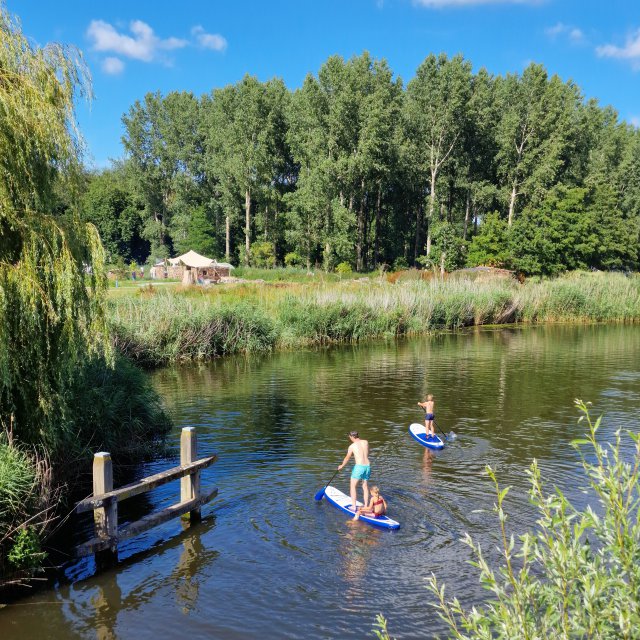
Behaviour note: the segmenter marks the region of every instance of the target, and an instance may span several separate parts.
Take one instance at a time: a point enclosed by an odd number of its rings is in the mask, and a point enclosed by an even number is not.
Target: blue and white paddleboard
[[[325,491],[324,495],[328,502],[353,517],[355,514],[352,507],[352,502],[350,497],[339,490],[332,486],[328,486]],[[399,529],[400,523],[386,516],[376,518],[371,516],[361,515],[358,520],[377,527],[388,529]],[[357,506],[363,506],[361,501],[357,501]]]
[[[409,430],[410,435],[422,445],[427,448],[436,450],[440,450],[444,448],[444,443],[441,438],[437,435],[427,441],[425,424],[414,423],[410,425]]]

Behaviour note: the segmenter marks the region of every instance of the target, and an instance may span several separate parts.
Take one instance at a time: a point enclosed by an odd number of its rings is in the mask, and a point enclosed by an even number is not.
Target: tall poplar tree
[[[443,169],[452,156],[457,147],[462,146],[468,112],[467,108],[471,93],[471,64],[459,55],[449,59],[445,54],[433,55],[428,56],[418,68],[415,77],[408,83],[405,104],[406,135],[416,164],[428,182],[429,196],[427,215],[427,224],[431,225],[436,207],[438,179]],[[428,227],[426,252],[428,256],[431,248],[431,231]]]

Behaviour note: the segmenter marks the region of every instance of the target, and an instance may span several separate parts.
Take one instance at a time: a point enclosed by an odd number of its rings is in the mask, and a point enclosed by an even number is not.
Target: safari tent
[[[158,262],[152,267],[150,275],[154,279],[171,278],[180,280],[185,284],[189,284],[217,282],[222,278],[230,276],[230,272],[234,267],[227,263],[221,263],[190,250],[185,254]]]

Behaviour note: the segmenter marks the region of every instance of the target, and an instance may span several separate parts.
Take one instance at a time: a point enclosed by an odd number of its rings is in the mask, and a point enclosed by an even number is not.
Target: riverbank
[[[0,434],[0,596],[0,601],[24,584],[32,588],[34,579],[43,580],[43,570],[52,566],[47,543],[54,527],[71,508],[72,502],[91,493],[91,468],[94,452],[102,450],[109,451],[116,461],[114,472],[117,480],[122,468],[154,457],[164,451],[164,440],[172,424],[158,393],[152,386],[149,376],[120,355],[111,361],[96,357],[79,367],[66,395],[63,419],[40,431],[38,445],[26,442],[9,431]]]
[[[380,338],[419,335],[441,330],[453,330],[470,326],[558,322],[640,322],[640,276],[615,273],[587,273],[577,272],[557,279],[522,283],[507,278],[485,281],[462,278],[402,279],[392,282],[384,278],[312,283],[286,282],[238,283],[207,288],[178,288],[170,291],[148,286],[137,294],[108,301],[108,320],[115,345],[124,355],[146,367],[160,366],[174,362],[205,361],[222,355],[319,346]]]

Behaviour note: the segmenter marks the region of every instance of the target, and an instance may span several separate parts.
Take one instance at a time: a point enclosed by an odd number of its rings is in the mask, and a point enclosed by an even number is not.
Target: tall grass
[[[167,291],[110,301],[110,320],[116,347],[134,360],[148,366],[188,360],[204,360],[229,353],[262,351],[280,348],[359,341],[369,338],[411,335],[472,326],[514,323],[575,322],[636,322],[640,320],[640,277],[620,274],[578,273],[554,280],[521,284],[511,279],[487,281],[456,278],[423,280],[416,278],[391,282],[381,278],[326,283],[242,284],[171,292]]]
[[[261,309],[241,301],[223,305],[213,304],[208,299],[193,299],[180,294],[161,293],[153,296],[141,296],[111,306],[112,311],[111,322],[113,339],[118,349],[132,360],[145,366],[156,366],[170,362],[206,360],[227,353],[265,351],[274,348],[277,336],[275,324]]]
[[[50,519],[52,506],[56,495],[51,489],[51,469],[47,460],[18,446],[4,434],[0,438],[0,586],[17,582],[32,575],[31,570],[39,566],[45,557],[40,548],[40,539]]]

